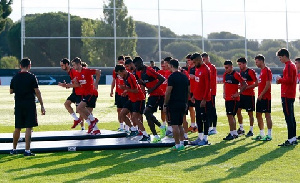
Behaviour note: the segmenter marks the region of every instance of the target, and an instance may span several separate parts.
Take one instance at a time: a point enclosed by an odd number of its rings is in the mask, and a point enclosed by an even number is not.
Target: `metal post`
[[[160,21],[160,0],[158,0],[158,42],[159,56],[159,62],[162,60],[161,55],[161,36]]]
[[[244,0],[244,19],[245,25],[244,23],[245,35],[245,57],[247,60],[247,32],[246,17],[246,5],[245,4],[246,4],[245,0]]]
[[[205,52],[204,37],[204,27],[203,24],[204,26],[203,17],[203,5],[202,0],[201,1],[201,14],[202,28],[202,51]]]
[[[71,59],[70,54],[71,50],[70,45],[71,47],[70,40],[70,36],[71,38],[70,31],[70,0],[68,0],[68,57],[70,61]]]
[[[23,49],[24,39],[23,41],[24,37],[24,29],[23,31],[24,27],[24,16],[23,12],[24,14],[23,9],[23,0],[21,0],[21,59],[23,59]]]
[[[116,43],[117,45],[116,40],[116,35],[117,37],[116,32],[116,4],[115,0],[114,1],[114,8],[113,9],[114,13],[113,11],[114,15],[114,27],[113,25],[114,29],[114,54],[115,66],[117,63],[116,64],[117,59],[117,47]]]
[[[288,36],[288,19],[287,6],[287,0],[285,0],[286,12],[286,48],[288,49],[289,46],[288,41],[289,41]]]

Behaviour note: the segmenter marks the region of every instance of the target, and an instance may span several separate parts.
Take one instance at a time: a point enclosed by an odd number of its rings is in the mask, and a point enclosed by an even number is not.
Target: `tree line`
[[[25,33],[26,37],[43,37],[40,39],[25,39],[24,52],[24,56],[30,57],[36,67],[50,67],[59,66],[59,59],[67,57],[68,49],[68,40],[60,37],[68,37],[68,13],[57,12],[55,13],[31,14],[25,16]],[[95,20],[83,18],[76,16],[71,16],[70,22],[71,34],[71,51],[71,58],[79,56],[91,66],[114,66],[114,28],[113,9],[107,8],[112,6],[113,1],[109,1],[103,8],[104,18]],[[147,62],[151,60],[159,62],[158,38],[158,26],[139,21],[134,21],[132,17],[128,15],[128,9],[122,0],[117,0],[116,7],[120,8],[116,12],[116,32],[117,36],[116,45],[117,55],[128,55],[133,56],[140,55]],[[245,57],[245,42],[244,37],[228,32],[214,32],[209,34],[204,39],[204,50],[210,54],[211,60],[217,67],[222,67],[224,60],[228,59],[235,61],[240,57]],[[176,35],[173,31],[161,25],[160,29],[162,57],[171,56],[183,61],[188,53],[198,52],[202,52],[202,37],[199,35]],[[7,17],[3,30],[0,34],[0,68],[10,68],[17,67],[17,61],[21,56],[21,25],[20,21],[14,22]],[[256,40],[247,40],[247,56],[249,66],[255,66],[253,58],[259,53],[265,55],[267,65],[271,67],[283,66],[276,57],[275,52],[282,47],[286,47],[286,40],[264,40],[260,41]],[[289,50],[293,58],[299,56],[300,44],[300,40],[289,41]],[[44,37],[55,37],[55,39],[47,39]],[[90,39],[86,37],[95,37],[95,39]],[[10,62],[7,60],[15,60]]]

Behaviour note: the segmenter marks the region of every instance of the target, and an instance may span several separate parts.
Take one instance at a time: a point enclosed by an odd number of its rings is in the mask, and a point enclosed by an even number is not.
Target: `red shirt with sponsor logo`
[[[291,98],[295,99],[296,95],[297,76],[297,70],[296,66],[293,62],[289,61],[287,61],[286,63],[285,61],[285,66],[283,70],[283,76],[280,80],[279,78],[279,82],[281,85],[281,97],[290,98]]]
[[[240,69],[240,74],[244,80],[247,84],[249,86],[255,84],[256,80],[257,80],[256,75],[254,70],[252,69],[247,68],[245,71],[241,71]],[[255,88],[250,88],[245,90],[241,93],[242,95],[255,96]]]
[[[158,73],[165,77],[166,80],[161,84],[159,88],[163,91],[164,95],[165,94],[168,83],[168,79],[172,72],[168,70],[159,70]]]
[[[148,88],[149,89],[154,87],[159,81],[158,79],[157,79],[160,74],[155,71],[152,67],[146,66],[145,65],[144,69],[137,73],[138,77],[145,83],[146,88]],[[149,96],[163,96],[164,94],[163,90],[159,87],[149,94]]]
[[[210,101],[211,99],[211,94],[210,75],[210,71],[208,66],[204,64],[203,64],[198,68],[196,69],[195,76],[195,87],[193,91],[193,95],[196,100],[203,100]]]
[[[68,73],[68,75],[69,75],[72,82],[73,83],[74,83],[73,79],[77,77],[76,76],[77,71],[75,69],[71,68]],[[82,87],[75,87],[73,88],[76,95],[83,95],[84,93],[84,91]]]
[[[190,78],[190,89],[191,93],[193,93],[195,86],[196,82],[195,84],[195,79],[194,78]],[[189,65],[188,70],[189,75],[195,75],[196,69],[195,65],[194,67],[190,67]]]
[[[119,85],[124,85],[124,81],[122,77],[119,76],[115,71],[114,69],[113,72],[113,77],[115,80],[115,85],[116,87],[115,92],[120,95],[125,91],[123,90],[120,88],[119,89]]]
[[[98,92],[96,88],[94,86],[94,80],[93,75],[97,74],[95,69],[82,68],[81,72],[79,72],[77,71],[75,76],[77,81],[81,86],[82,91],[83,89],[83,94],[81,95],[93,95],[98,96]]]
[[[224,89],[225,99],[227,101],[231,100],[235,100],[239,101],[240,99],[240,97],[233,98],[232,95],[233,95],[238,92],[239,84],[243,82],[243,79],[239,73],[234,70],[229,74],[225,72],[223,76]]]
[[[214,65],[209,62],[210,63],[206,64],[210,69],[210,74],[211,78],[210,76],[211,82],[210,82],[211,84],[211,95],[216,96],[217,86],[217,71],[215,65]]]
[[[271,68],[265,67],[266,68],[262,69],[259,77],[258,84],[258,96],[260,96],[260,95],[264,89],[266,85],[266,82],[269,81],[272,83],[272,73],[270,69]],[[270,87],[267,91],[262,97],[262,99],[272,100],[271,99],[271,85]]]
[[[138,89],[138,93],[134,93],[127,91],[127,95],[128,95],[130,101],[133,102],[144,100],[145,100],[145,96],[141,89],[139,84],[138,84],[134,75],[129,72],[128,73],[128,74],[124,80],[124,84],[131,89]]]

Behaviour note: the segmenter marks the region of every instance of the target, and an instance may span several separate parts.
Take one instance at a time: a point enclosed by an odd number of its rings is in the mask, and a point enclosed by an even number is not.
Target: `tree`
[[[19,68],[19,62],[17,58],[12,56],[4,56],[6,57],[2,57],[0,60],[0,69],[15,69]]]
[[[13,25],[13,21],[11,19],[7,18],[7,19],[4,30],[0,33],[0,58],[4,56],[7,56],[12,54],[8,44],[9,44],[8,41],[8,34],[9,30]]]
[[[185,60],[185,56],[189,53],[192,52],[201,52],[199,47],[196,46],[189,42],[172,42],[164,47],[164,51],[170,52],[173,56],[173,57],[178,59],[179,60]]]
[[[11,14],[12,10],[11,5],[13,1],[12,0],[6,1],[8,0],[1,0],[0,3],[0,33],[4,30],[7,19],[7,17]]]

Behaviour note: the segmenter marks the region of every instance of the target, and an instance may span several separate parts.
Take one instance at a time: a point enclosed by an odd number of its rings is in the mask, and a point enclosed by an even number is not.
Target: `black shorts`
[[[129,100],[128,100],[123,107],[124,108],[128,109],[131,112],[136,112],[142,114],[143,114],[145,107],[145,100],[140,101],[132,102]]]
[[[248,112],[255,111],[255,96],[244,95],[240,95],[240,101],[239,108],[244,109]]]
[[[167,107],[167,116],[168,116],[167,118],[170,124],[173,125],[182,125],[183,123],[183,118],[185,114],[186,108],[186,104],[182,103],[180,104],[172,105]]]
[[[257,100],[256,107],[256,112],[263,113],[271,113],[271,100],[265,99],[261,99],[263,100]]]
[[[85,95],[87,96],[83,96],[82,101],[86,103],[86,107],[91,108],[95,108],[96,106],[96,102],[98,97],[94,95]]]
[[[68,100],[72,101],[71,102],[76,104],[77,107],[78,105],[81,101],[82,100],[82,96],[80,95],[76,95],[73,91],[71,94],[67,99]]]
[[[239,107],[239,101],[233,100],[228,100],[230,101],[225,101],[226,113],[227,115],[231,115],[235,116]]]
[[[22,101],[20,102],[15,102],[15,128],[31,128],[37,126],[38,126],[37,116],[36,105],[35,101]]]
[[[149,96],[147,102],[146,107],[150,108],[153,111],[151,112],[156,112],[158,107],[159,107],[159,110],[162,110],[164,101],[164,96]]]
[[[128,96],[124,97],[122,96],[117,93],[115,93],[115,104],[117,107],[118,108],[123,108],[123,107],[128,100]]]

